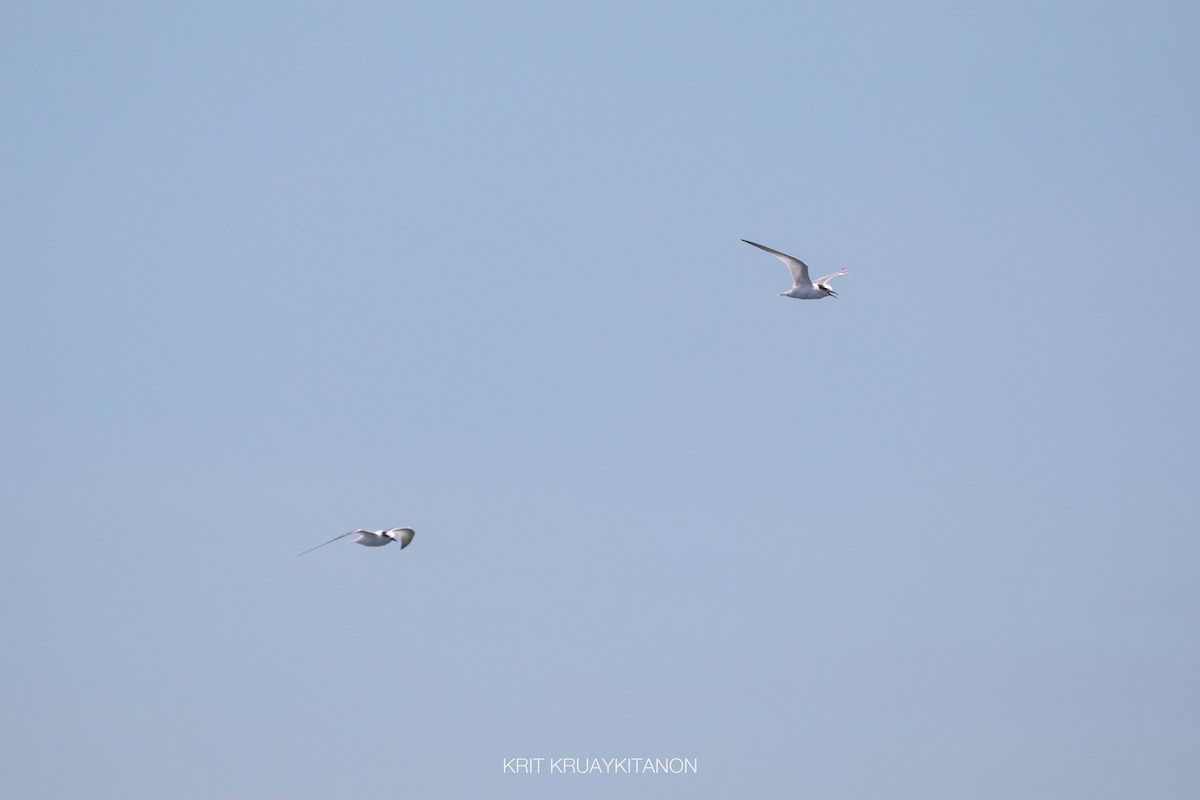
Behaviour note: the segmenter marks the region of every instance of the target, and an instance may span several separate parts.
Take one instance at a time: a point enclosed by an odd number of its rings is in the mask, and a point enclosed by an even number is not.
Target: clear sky
[[[1013,2],[1007,3],[10,2],[0,16],[2,381],[0,768],[7,793],[22,798],[886,798],[1194,798],[1200,787],[1198,254],[1200,210],[1200,7],[1193,2]],[[503,773],[504,758],[694,758],[696,775]],[[792,301],[786,269],[742,237],[798,255],[819,275],[847,265],[837,300]],[[332,545],[297,560],[296,553],[344,531],[406,525],[418,532],[409,549]]]

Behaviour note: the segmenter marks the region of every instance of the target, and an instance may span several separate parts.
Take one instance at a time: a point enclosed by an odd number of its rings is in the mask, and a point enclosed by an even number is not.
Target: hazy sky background
[[[1200,6],[1183,3],[956,3],[9,3],[0,15],[3,500],[0,770],[7,793],[22,798],[875,798],[1194,798],[1200,786],[1198,250],[1200,211]],[[698,775],[502,775],[502,759],[509,757],[694,757]],[[820,275],[848,265],[838,300],[791,301],[787,270],[741,237],[800,256]],[[418,532],[409,549],[332,546],[298,559],[295,553],[349,529],[406,525]]]

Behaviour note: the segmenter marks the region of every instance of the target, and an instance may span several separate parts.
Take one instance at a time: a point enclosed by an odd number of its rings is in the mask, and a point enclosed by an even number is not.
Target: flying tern
[[[793,278],[793,288],[779,295],[799,299],[821,299],[828,296],[837,297],[836,293],[829,287],[828,281],[848,272],[848,268],[843,268],[839,271],[820,278],[814,282],[810,280],[808,266],[800,260],[794,257],[757,243],[743,239],[744,242],[770,253],[788,266]]]
[[[303,552],[297,555],[302,555],[339,540],[351,536],[356,536],[355,542],[368,547],[379,547],[389,544],[394,541],[398,541],[402,549],[410,544],[416,534],[412,528],[395,528],[386,530],[372,531],[360,529],[343,534]]]

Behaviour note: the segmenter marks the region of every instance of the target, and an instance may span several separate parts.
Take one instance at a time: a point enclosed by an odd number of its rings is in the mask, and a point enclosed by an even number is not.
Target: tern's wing
[[[360,529],[342,534],[328,541],[307,550],[299,554],[300,556],[319,548],[349,536],[366,533],[370,533],[369,531],[365,531]]]
[[[846,274],[849,271],[848,268],[843,268],[839,271],[823,277],[816,281],[817,284],[822,284],[833,278]]]
[[[415,535],[415,531],[410,528],[399,528],[392,531],[396,534],[396,539],[400,544],[402,549],[410,544]]]
[[[787,265],[793,277],[794,287],[812,287],[807,265],[799,259],[754,242],[742,239],[742,241],[770,253]]]

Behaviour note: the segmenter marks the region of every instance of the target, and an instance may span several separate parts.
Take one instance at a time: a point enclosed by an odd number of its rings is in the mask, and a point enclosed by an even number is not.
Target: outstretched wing
[[[843,268],[839,271],[831,274],[820,278],[816,281],[817,285],[826,283],[827,281],[831,279],[845,274],[849,271],[848,268]]]
[[[346,537],[371,532],[359,529],[354,531],[348,532],[340,535],[328,541],[302,552],[297,556],[301,556],[314,550],[337,541]]]
[[[400,543],[402,549],[410,544],[415,535],[415,531],[410,528],[398,528],[390,531],[395,534],[396,541]]]
[[[793,278],[794,287],[811,287],[808,265],[794,257],[757,243],[743,239],[742,241],[765,251],[776,257],[788,266]]]

